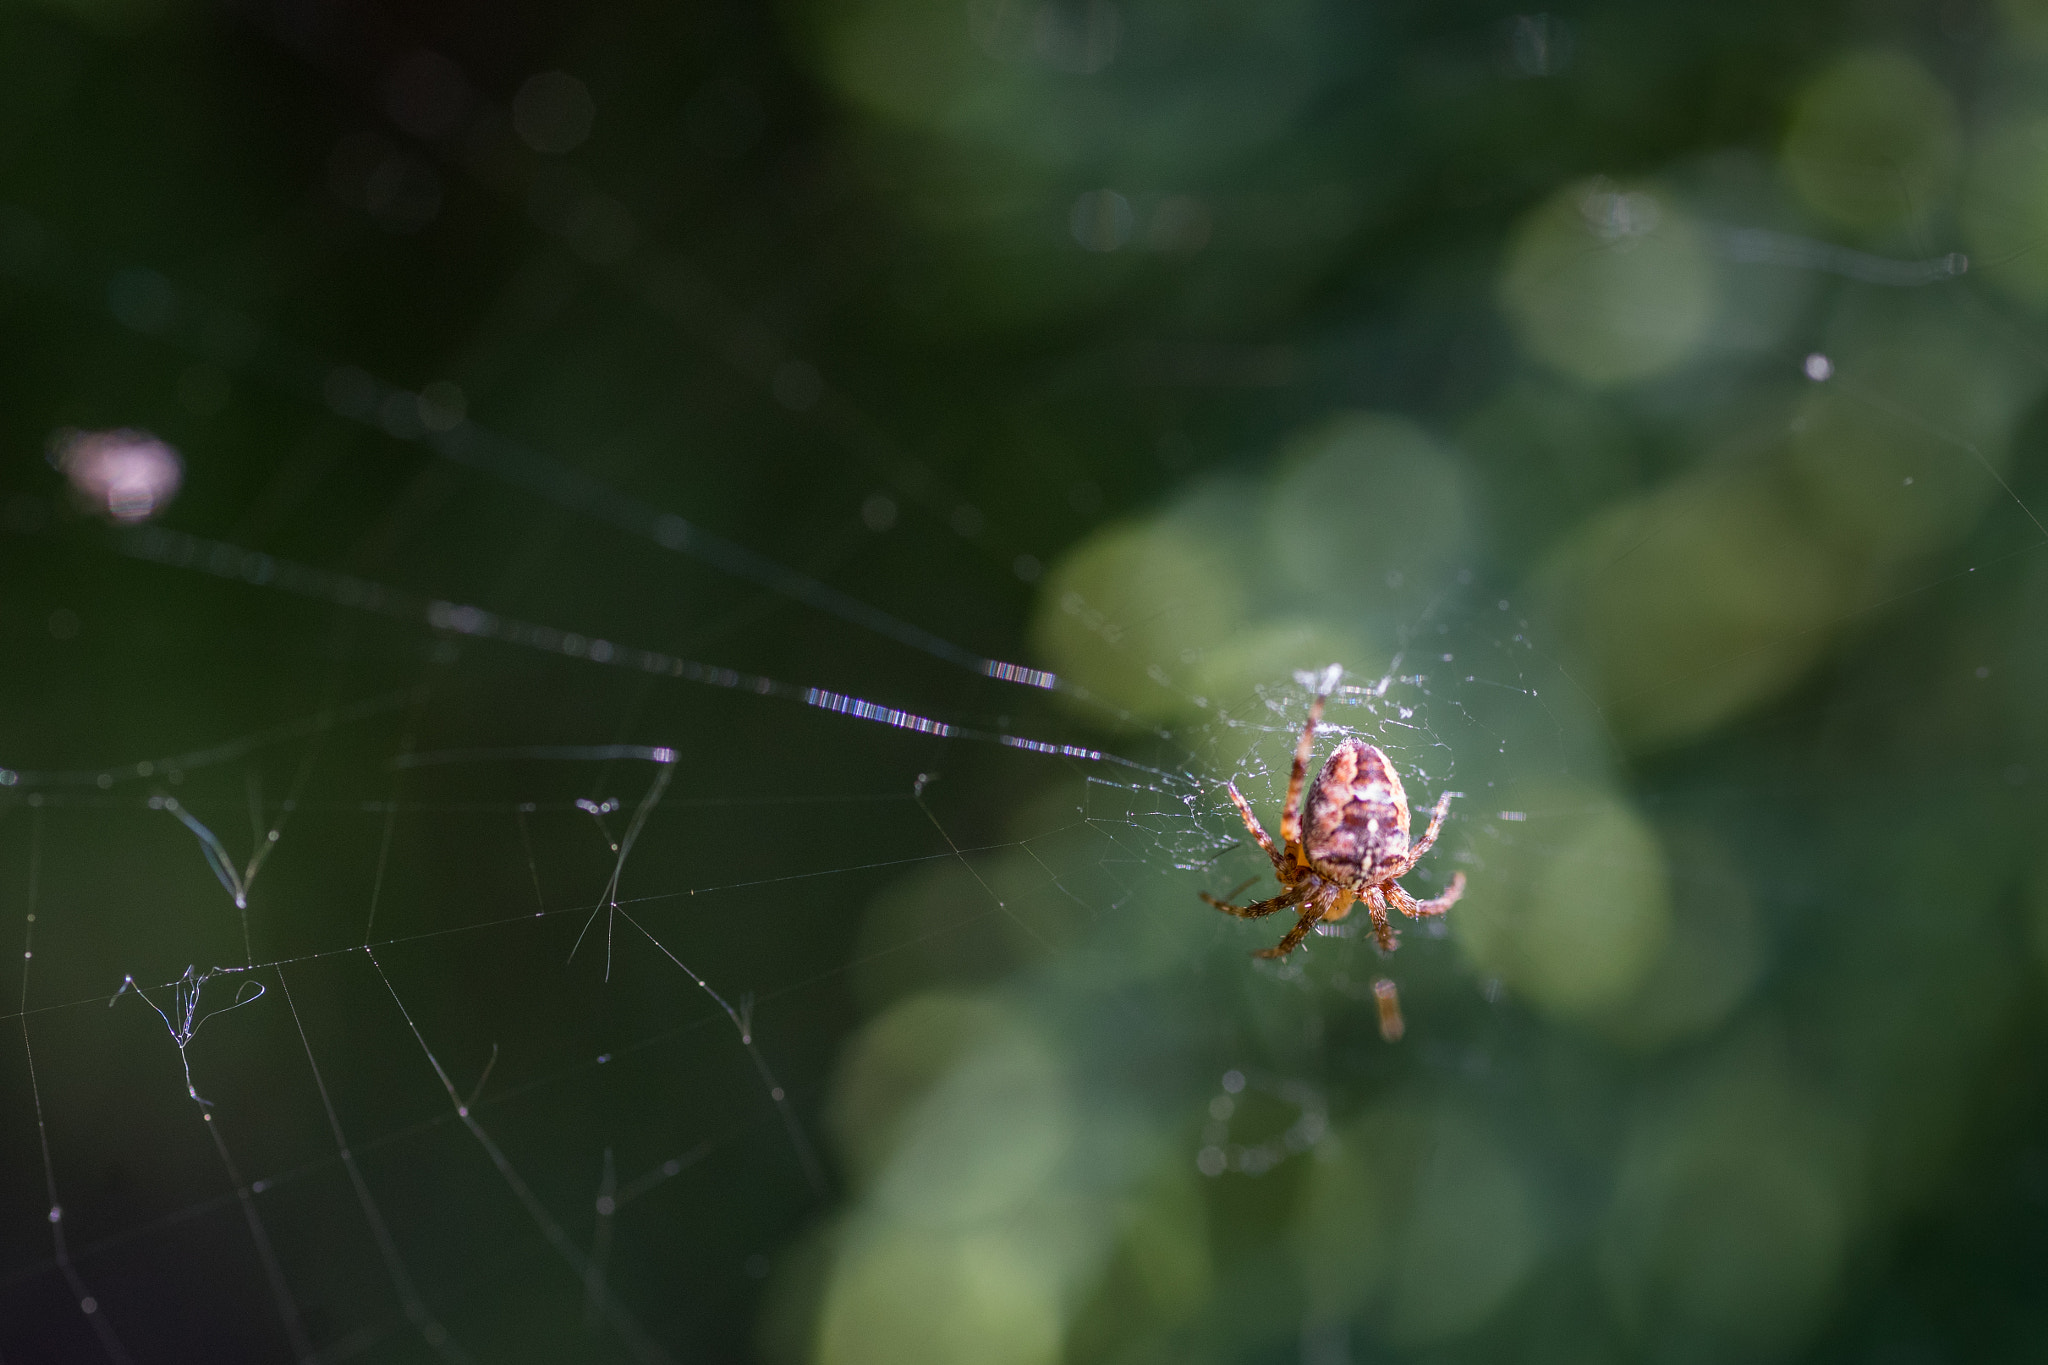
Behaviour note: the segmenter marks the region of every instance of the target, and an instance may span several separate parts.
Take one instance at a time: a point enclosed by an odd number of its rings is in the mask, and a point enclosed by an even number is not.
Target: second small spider
[[[1284,909],[1299,908],[1299,920],[1276,945],[1255,955],[1275,959],[1291,953],[1319,922],[1342,920],[1358,900],[1366,903],[1381,952],[1392,952],[1398,942],[1387,915],[1387,901],[1412,918],[1441,915],[1462,896],[1466,877],[1459,871],[1441,896],[1419,901],[1397,883],[1433,845],[1444,821],[1453,793],[1442,793],[1425,833],[1410,846],[1410,809],[1401,779],[1391,760],[1376,746],[1353,737],[1342,742],[1328,760],[1302,802],[1303,786],[1326,696],[1319,688],[1296,748],[1281,823],[1282,847],[1278,849],[1232,782],[1227,791],[1254,839],[1266,853],[1284,890],[1280,895],[1242,907],[1203,893],[1206,903],[1240,918],[1260,918]]]

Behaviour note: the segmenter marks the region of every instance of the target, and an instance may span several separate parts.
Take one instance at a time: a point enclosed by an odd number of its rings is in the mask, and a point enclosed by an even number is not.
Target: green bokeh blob
[[[1113,524],[1082,541],[1052,569],[1040,594],[1033,623],[1034,643],[1047,665],[1135,721],[1160,723],[1198,713],[1191,699],[1203,654],[1226,644],[1245,617],[1247,588],[1221,546],[1204,537],[1198,528],[1173,519]]]
[[[1877,230],[1925,213],[1949,193],[1960,161],[1961,137],[1957,116],[1947,92],[1912,58],[1894,51],[1869,50],[1845,54],[1808,82],[1795,101],[1780,155],[1791,187],[1810,208],[1843,227]]]
[[[1858,395],[1834,391],[1816,394],[1796,417],[1790,448],[1792,464],[1822,524],[1837,542],[1875,560],[1888,561],[1927,552],[1964,533],[2000,490],[1993,471],[2005,463],[2003,443],[1974,451],[1939,430],[1900,420],[1896,412],[1877,407]],[[1996,463],[1988,470],[1977,456]]]
[[[1739,857],[1705,825],[1688,824],[1658,831],[1670,868],[1670,929],[1662,948],[1632,995],[1605,1019],[1608,1036],[1633,1051],[1647,1052],[1712,1033],[1742,1005],[1770,961],[1769,949]]]
[[[1961,204],[1962,225],[1970,255],[1972,272],[2033,305],[2048,303],[2048,115],[2033,111],[2006,117],[1980,133],[1974,141]]]
[[[801,13],[827,78],[858,106],[885,121],[966,145],[1007,152],[1048,167],[1119,166],[1150,177],[1183,175],[1194,166],[1237,154],[1280,135],[1320,85],[1328,60],[1313,7],[1301,0],[1265,5],[1204,6],[1198,16],[1163,0],[1120,5],[1037,3],[1025,0],[853,0],[812,6]]]
[[[1855,1149],[1838,1117],[1813,1089],[1789,1073],[1770,1044],[1750,1038],[1728,1048],[1673,1095],[1645,1106],[1628,1138],[1599,1250],[1603,1275],[1621,1316],[1644,1332],[1750,1358],[1773,1358],[1797,1348],[1825,1311],[1848,1249],[1856,1211],[1849,1195],[1857,1174]]]
[[[1519,1286],[1540,1252],[1540,1211],[1534,1191],[1494,1131],[1453,1105],[1410,1097],[1377,1106],[1317,1149],[1291,1237],[1313,1318],[1342,1318],[1364,1311],[1384,1334],[1400,1344],[1414,1346],[1451,1340],[1482,1326]]]
[[[935,992],[907,998],[868,1023],[847,1046],[836,1075],[828,1117],[831,1130],[852,1171],[863,1177],[882,1167],[902,1137],[905,1122],[957,1059],[1004,1025],[1001,1008],[986,998],[964,994]]]
[[[1475,882],[1450,923],[1478,970],[1496,977],[1548,1014],[1567,1019],[1597,1019],[1626,1008],[1658,963],[1670,930],[1670,897],[1665,857],[1654,830],[1618,796],[1594,787],[1559,784],[1521,792],[1528,835]]]
[[[1778,694],[1798,678],[1826,646],[1826,626],[1839,614],[1843,591],[1841,564],[1812,531],[1793,493],[1766,470],[1706,470],[1649,495],[1614,504],[1567,537],[1549,558],[1538,578],[1547,613],[1561,627],[1584,671],[1574,670],[1576,681],[1598,697],[1609,725],[1631,747],[1653,749],[1689,739]]]
[[[1123,1201],[1119,1209],[1115,1248],[1090,1298],[1070,1329],[1066,1359],[1079,1362],[1165,1360],[1170,1349],[1164,1344],[1172,1330],[1212,1310],[1219,1287],[1211,1252],[1214,1239],[1199,1177],[1183,1150],[1176,1149]]]
[[[1202,696],[1216,709],[1240,716],[1260,706],[1259,691],[1299,671],[1318,670],[1334,662],[1343,665],[1349,678],[1375,678],[1388,662],[1384,653],[1367,643],[1363,631],[1350,621],[1341,626],[1311,617],[1291,615],[1242,628],[1219,646],[1203,653],[1195,677]]]
[[[2040,0],[1996,0],[1996,8],[2009,36],[2017,47],[2037,53],[2048,52],[2048,4]]]
[[[1692,357],[1706,337],[1714,308],[1715,272],[1703,237],[1675,206],[1658,194],[1597,179],[1573,183],[1531,212],[1515,230],[1499,283],[1499,298],[1520,343],[1531,356],[1574,379],[1604,386],[1666,373]]]
[[[1262,527],[1273,565],[1292,599],[1327,602],[1340,617],[1376,615],[1375,605],[1397,596],[1438,592],[1473,551],[1477,531],[1465,473],[1456,458],[1414,421],[1385,413],[1338,413],[1290,440],[1281,452],[1267,492]]]
[[[895,1149],[875,1180],[876,1207],[893,1221],[930,1226],[963,1226],[999,1219],[1045,1191],[1074,1140],[1077,1118],[1062,1062],[1047,1043],[1020,1023],[994,1031],[963,1053],[901,1125]]]
[[[1038,1258],[1015,1240],[996,1233],[944,1235],[898,1229],[847,1252],[836,1267],[820,1313],[815,1365],[899,1365],[913,1361],[926,1365],[1051,1365],[1059,1359],[1061,1324],[1057,1287]]]
[[[1938,549],[1969,533],[1995,501],[2011,499],[2002,482],[2011,460],[2013,426],[2041,387],[2041,369],[2015,350],[2001,324],[1945,295],[1925,290],[1869,292],[1844,302],[1831,320],[1826,345],[1834,367],[1834,380],[1815,387],[1791,423],[1789,454],[1800,497],[1825,538],[1850,558],[1881,567]],[[2026,525],[2021,509],[2009,508],[2016,525]]]

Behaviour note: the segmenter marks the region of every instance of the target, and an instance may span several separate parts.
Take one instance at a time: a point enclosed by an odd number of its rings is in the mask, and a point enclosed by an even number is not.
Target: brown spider
[[[1276,847],[1232,782],[1226,789],[1255,840],[1267,854],[1285,891],[1275,897],[1242,907],[1203,893],[1202,900],[1240,918],[1256,918],[1299,906],[1299,920],[1276,945],[1255,955],[1279,959],[1292,952],[1319,922],[1342,920],[1358,899],[1366,903],[1381,952],[1392,952],[1398,943],[1387,914],[1387,900],[1411,918],[1441,915],[1463,895],[1464,873],[1456,873],[1444,894],[1419,902],[1397,883],[1435,843],[1453,794],[1442,793],[1425,834],[1409,845],[1410,811],[1403,783],[1391,760],[1374,745],[1352,737],[1337,746],[1306,796],[1306,838],[1301,791],[1326,695],[1317,692],[1294,755],[1281,827],[1284,850]],[[1391,981],[1376,984],[1384,1015],[1393,990]],[[1399,1036],[1398,1012],[1389,1035]]]

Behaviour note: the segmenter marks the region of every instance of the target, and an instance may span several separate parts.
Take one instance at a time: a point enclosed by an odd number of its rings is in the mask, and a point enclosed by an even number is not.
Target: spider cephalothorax
[[[1295,752],[1281,825],[1283,847],[1276,847],[1233,782],[1226,789],[1250,832],[1271,861],[1283,893],[1244,907],[1204,894],[1203,899],[1220,910],[1244,918],[1258,918],[1288,908],[1299,909],[1299,919],[1278,944],[1256,955],[1275,959],[1291,953],[1319,922],[1343,919],[1357,900],[1366,903],[1381,951],[1392,952],[1398,943],[1387,915],[1387,901],[1410,917],[1441,915],[1462,896],[1464,873],[1456,873],[1444,894],[1419,902],[1397,883],[1434,844],[1453,795],[1442,793],[1424,835],[1410,846],[1410,808],[1398,771],[1380,748],[1358,739],[1347,739],[1335,750],[1306,795],[1304,822],[1303,783],[1326,696],[1317,693]],[[1391,999],[1392,982],[1378,986],[1383,1004]],[[1390,1033],[1399,1036],[1397,1012]]]

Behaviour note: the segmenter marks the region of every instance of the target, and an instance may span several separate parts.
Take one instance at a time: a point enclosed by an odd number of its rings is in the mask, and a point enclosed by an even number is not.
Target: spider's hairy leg
[[[1256,817],[1249,804],[1232,783],[1226,783],[1227,792],[1252,836],[1271,861],[1276,871],[1282,870],[1285,865],[1281,854]]]
[[[1442,828],[1453,794],[1447,791],[1441,795],[1424,834],[1411,845],[1398,867],[1391,875],[1395,877],[1404,875],[1415,866],[1434,844]]]
[[[1274,959],[1285,957],[1295,949],[1323,917],[1327,903],[1318,899],[1305,906],[1297,923],[1274,947],[1256,952],[1252,955],[1259,958]]]
[[[1455,873],[1450,884],[1443,894],[1428,900],[1418,900],[1396,883],[1390,881],[1386,886],[1387,895],[1402,912],[1413,919],[1443,915],[1462,895],[1466,881],[1464,872]]]
[[[1302,812],[1307,765],[1313,749],[1316,730],[1323,712],[1325,697],[1320,691],[1313,699],[1302,733],[1295,749],[1285,803],[1282,812],[1282,833],[1287,861],[1306,867],[1301,844]]]
[[[1256,883],[1260,879],[1255,876],[1247,879],[1221,897],[1221,901],[1234,903],[1239,895]]]
[[[1291,888],[1279,896],[1241,907],[1202,892],[1201,899],[1219,910],[1237,917],[1250,919],[1261,918],[1298,903],[1300,894],[1299,888]]]
[[[1361,897],[1366,905],[1373,927],[1378,948],[1383,955],[1392,953],[1398,947],[1398,938],[1391,926],[1387,911],[1387,903],[1378,885],[1365,888]]]
[[[1372,984],[1378,1010],[1380,1032],[1383,1040],[1390,1043],[1399,1041],[1405,1031],[1405,1023],[1402,1016],[1396,984],[1389,978],[1380,978]]]

